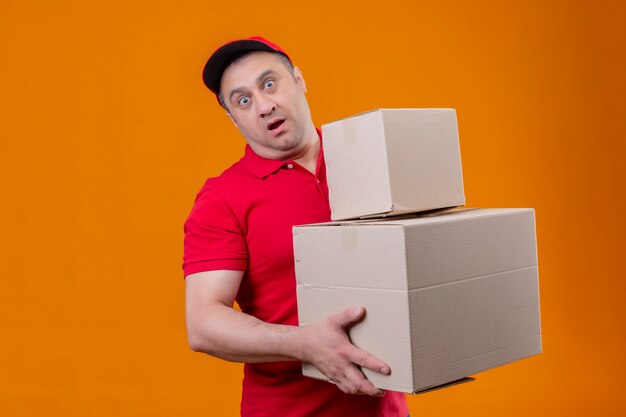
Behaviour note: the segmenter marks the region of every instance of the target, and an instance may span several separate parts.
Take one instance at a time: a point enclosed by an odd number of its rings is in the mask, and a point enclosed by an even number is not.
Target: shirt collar
[[[249,145],[246,145],[245,150],[245,154],[241,160],[242,164],[256,176],[262,179],[274,173],[286,163],[286,160],[273,160],[264,158],[256,154]],[[322,153],[322,137],[321,130],[316,128],[316,130],[320,139],[320,157]]]

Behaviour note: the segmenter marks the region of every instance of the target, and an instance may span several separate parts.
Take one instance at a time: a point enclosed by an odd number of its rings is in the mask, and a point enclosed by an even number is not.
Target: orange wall
[[[35,1],[3,0],[0,4],[0,189],[1,198],[0,407],[1,416],[228,416],[238,414],[241,367],[192,352],[186,345],[183,309],[184,285],[181,272],[182,224],[205,177],[218,174],[242,153],[243,141],[199,79],[203,63],[214,47],[231,38],[261,34],[283,46],[304,72],[317,125],[377,107],[454,107],[458,113],[467,200],[469,206],[537,208],[544,354],[482,374],[471,384],[409,399],[413,416],[608,416],[626,413],[623,392],[625,367],[624,192],[626,65],[626,14],[621,2],[527,1],[523,2],[447,1],[363,1],[273,2],[157,1]]]

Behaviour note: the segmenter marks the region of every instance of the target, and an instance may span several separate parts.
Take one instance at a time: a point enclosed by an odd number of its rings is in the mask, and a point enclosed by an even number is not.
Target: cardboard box
[[[388,216],[465,205],[456,114],[455,109],[380,109],[327,124],[322,126],[332,220]]]
[[[366,308],[366,318],[351,328],[350,337],[354,345],[389,363],[393,373],[387,376],[364,369],[365,376],[380,388],[410,393],[424,390],[542,352],[541,342],[534,209],[474,209],[454,211],[430,217],[327,223],[294,227],[294,245],[296,265],[299,325],[312,324],[346,308],[361,306]],[[315,367],[304,363],[302,372],[309,377],[327,379]]]

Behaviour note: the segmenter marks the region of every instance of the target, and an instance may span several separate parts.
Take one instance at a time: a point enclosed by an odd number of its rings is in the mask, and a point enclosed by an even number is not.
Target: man
[[[408,413],[404,394],[378,390],[362,374],[360,366],[386,374],[390,372],[388,365],[351,345],[346,330],[363,317],[364,309],[359,307],[348,309],[310,326],[298,327],[292,235],[292,225],[331,221],[321,136],[312,121],[306,97],[306,85],[300,71],[280,47],[260,37],[228,42],[214,52],[205,66],[203,79],[248,143],[243,158],[217,177],[208,179],[198,194],[193,208],[185,224],[185,250],[183,267],[186,279],[186,312],[189,343],[192,349],[231,361],[245,362],[241,412],[243,417],[352,416],[381,416],[406,417]],[[303,377],[301,371],[301,361],[312,363],[336,384]],[[242,311],[233,308],[236,300]]]

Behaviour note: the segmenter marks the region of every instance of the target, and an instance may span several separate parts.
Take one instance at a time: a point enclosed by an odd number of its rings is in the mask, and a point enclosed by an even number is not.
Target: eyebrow
[[[271,74],[276,72],[274,70],[270,69],[263,71],[257,78],[255,82],[259,83],[266,77]],[[229,101],[232,101],[232,98],[235,94],[244,92],[245,88],[238,87],[240,88],[236,88],[231,91],[229,97]]]

